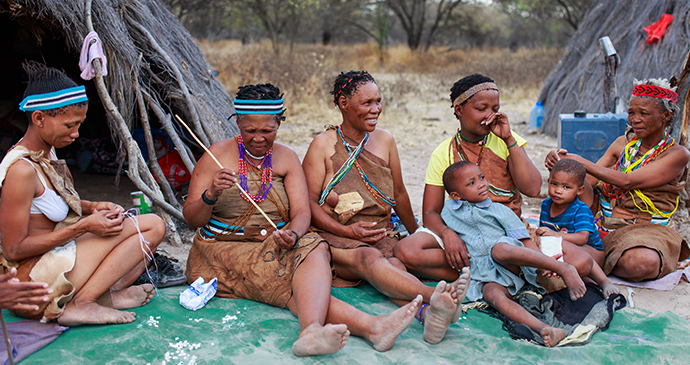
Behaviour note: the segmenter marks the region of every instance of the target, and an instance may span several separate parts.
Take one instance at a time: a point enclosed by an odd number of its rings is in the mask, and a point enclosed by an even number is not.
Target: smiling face
[[[548,193],[554,204],[561,206],[570,205],[585,189],[584,185],[578,184],[575,177],[571,174],[564,171],[553,171],[548,181]]]
[[[246,150],[251,154],[255,156],[262,156],[273,146],[280,124],[276,119],[276,116],[271,114],[261,115],[249,114],[251,115],[243,115],[241,119],[237,122]]]
[[[343,127],[347,129],[352,129],[362,132],[372,132],[375,130],[378,118],[382,111],[381,100],[381,95],[376,84],[372,82],[368,82],[358,86],[357,91],[350,97],[341,96],[339,102],[340,109],[343,115]]]
[[[79,128],[85,119],[88,108],[87,106],[78,107],[74,106],[69,106],[52,116],[44,111],[34,111],[31,116],[33,125],[38,127],[39,134],[46,143],[56,148],[61,148],[67,146],[75,141],[79,136]]]
[[[490,125],[482,125],[481,122],[491,117],[491,115],[497,113],[500,108],[499,92],[496,90],[483,90],[474,95],[464,103],[454,107],[455,113],[460,120],[462,133],[465,138],[472,139],[478,138],[489,134],[490,130]]]
[[[456,170],[453,177],[454,185],[449,195],[454,200],[464,200],[473,203],[478,203],[488,199],[488,183],[484,175],[475,164],[465,166],[458,170]]]
[[[664,111],[659,105],[657,100],[653,98],[643,97],[633,97],[630,101],[628,112],[628,122],[632,127],[635,135],[641,139],[648,137],[657,137],[662,138],[664,134],[664,129],[671,118],[672,113],[668,111]]]

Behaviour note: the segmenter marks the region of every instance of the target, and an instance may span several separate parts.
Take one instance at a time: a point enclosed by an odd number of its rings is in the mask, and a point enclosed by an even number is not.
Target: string
[[[151,277],[150,271],[146,263],[146,259],[153,263],[157,273],[158,271],[158,267],[155,261],[153,252],[151,250],[150,246],[150,242],[146,240],[140,229],[137,216],[133,213],[136,211],[132,208],[120,214],[131,220],[133,224],[137,231],[138,236],[140,241],[140,245],[144,258],[145,267],[145,271],[151,283],[156,291],[158,290],[156,285],[156,281]]]

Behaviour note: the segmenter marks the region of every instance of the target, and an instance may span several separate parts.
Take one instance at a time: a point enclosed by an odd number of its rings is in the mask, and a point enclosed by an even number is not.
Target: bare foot
[[[131,312],[126,312],[101,306],[94,302],[84,303],[78,303],[74,300],[67,304],[64,311],[57,321],[60,325],[69,327],[87,324],[91,324],[130,323],[134,321],[136,314]]]
[[[601,287],[605,299],[608,299],[610,295],[615,294],[619,294],[620,292],[619,288],[615,285],[609,280],[607,278],[606,282],[602,282]]]
[[[422,302],[422,296],[418,295],[415,299],[406,305],[385,316],[376,317],[376,321],[373,326],[372,333],[368,338],[376,350],[381,352],[389,350],[394,344],[398,336],[408,328],[414,318],[417,311]]]
[[[566,269],[559,271],[559,275],[561,276],[565,283],[568,289],[570,296],[571,300],[575,301],[580,298],[583,297],[586,292],[586,287],[575,267],[569,264],[565,263],[567,265]]]
[[[131,286],[125,289],[111,292],[113,308],[118,309],[126,309],[139,307],[148,303],[154,297],[155,289],[152,284],[144,284],[136,286]]]
[[[293,353],[297,356],[308,356],[330,354],[337,352],[344,347],[350,334],[346,325],[342,324],[335,325],[327,323],[324,327],[317,324],[312,324],[300,333],[299,337],[292,347]]]
[[[541,329],[540,333],[544,341],[544,345],[547,347],[552,347],[556,346],[559,342],[565,338],[565,333],[563,329],[556,328],[548,326]]]
[[[439,343],[445,335],[446,330],[457,310],[458,302],[456,292],[452,286],[444,281],[440,281],[437,285],[430,299],[429,306],[424,315],[424,338],[428,343],[433,344]]]
[[[470,269],[467,267],[463,267],[461,274],[457,280],[450,285],[454,286],[456,288],[457,298],[457,308],[451,320],[451,324],[457,322],[459,318],[462,314],[462,307],[461,303],[464,301],[469,284],[470,280]]]

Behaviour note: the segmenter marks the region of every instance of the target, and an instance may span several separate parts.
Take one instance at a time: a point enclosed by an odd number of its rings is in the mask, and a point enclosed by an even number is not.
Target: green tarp
[[[195,312],[186,310],[179,305],[179,294],[184,287],[161,289],[152,303],[135,310],[138,319],[131,324],[75,327],[62,334],[56,341],[24,360],[22,364],[231,364],[259,363],[264,364],[306,363],[419,364],[503,363],[518,364],[687,364],[690,351],[690,322],[670,312],[652,315],[642,310],[626,308],[617,312],[607,331],[595,334],[590,344],[577,347],[548,348],[510,339],[499,320],[471,309],[455,324],[451,325],[444,340],[439,345],[429,345],[422,340],[423,327],[415,321],[398,339],[392,350],[382,353],[377,352],[364,340],[351,336],[344,349],[333,355],[299,358],[292,354],[291,346],[298,336],[299,326],[297,319],[288,311],[249,301],[214,298],[203,308]],[[370,314],[384,314],[398,308],[369,285],[358,288],[333,289],[333,294]],[[6,314],[7,321],[16,320]]]

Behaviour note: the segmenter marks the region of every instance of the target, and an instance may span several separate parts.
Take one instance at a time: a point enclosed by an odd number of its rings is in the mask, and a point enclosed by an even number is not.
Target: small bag
[[[192,283],[189,288],[185,289],[180,295],[180,304],[187,309],[195,311],[205,306],[208,301],[214,296],[217,290],[217,278],[214,278],[207,283],[204,283],[204,277],[200,277]]]

